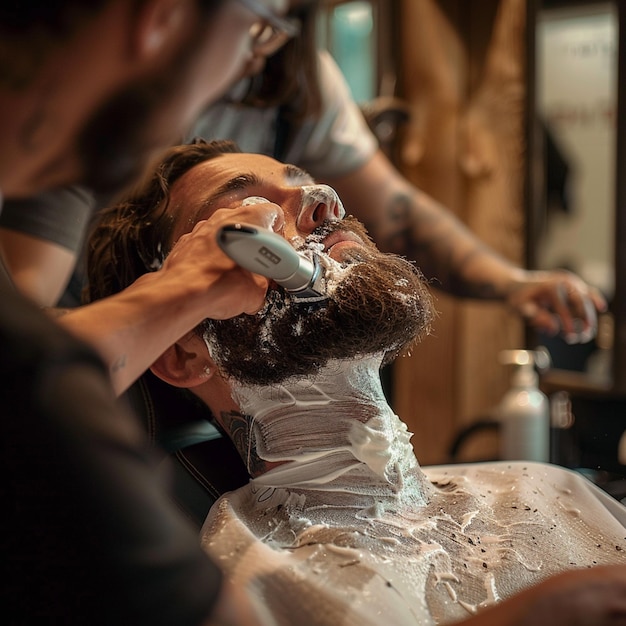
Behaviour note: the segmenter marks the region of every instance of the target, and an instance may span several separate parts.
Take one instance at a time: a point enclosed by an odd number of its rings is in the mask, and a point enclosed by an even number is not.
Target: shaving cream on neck
[[[233,396],[243,412],[253,417],[249,445],[254,445],[258,456],[267,462],[283,464],[255,479],[255,483],[299,490],[357,494],[394,499],[404,496],[423,502],[429,484],[419,469],[410,441],[411,434],[404,423],[393,413],[383,394],[379,373],[382,356],[378,356],[347,361],[331,361],[313,377],[289,379],[276,386],[262,387],[234,384]]]

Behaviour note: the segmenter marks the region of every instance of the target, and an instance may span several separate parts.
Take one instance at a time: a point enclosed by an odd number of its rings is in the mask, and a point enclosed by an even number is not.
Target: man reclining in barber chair
[[[472,626],[577,623],[612,624],[626,618],[626,509],[575,473],[552,465],[520,462],[420,468],[414,455],[407,428],[385,402],[378,369],[427,334],[433,313],[431,297],[419,271],[404,259],[377,251],[356,219],[346,218],[339,199],[330,187],[318,185],[304,172],[264,156],[238,153],[232,143],[220,142],[172,148],[150,179],[129,198],[105,212],[91,240],[89,264],[90,298],[105,297],[163,263],[172,244],[202,220],[237,206],[250,196],[261,196],[283,208],[285,220],[274,229],[311,259],[315,254],[324,270],[323,300],[303,301],[271,282],[265,305],[259,313],[221,321],[209,320],[177,342],[154,363],[143,388],[157,409],[147,420],[159,419],[159,402],[165,397],[178,422],[191,405],[175,388],[193,396],[196,415],[208,408],[243,460],[246,469],[232,474],[225,457],[207,459],[199,483],[210,485],[218,476],[217,492],[232,488],[212,507],[200,531],[203,544],[232,579],[249,590],[272,624],[434,624],[458,622]],[[194,442],[193,431],[186,442],[184,436],[169,448]]]

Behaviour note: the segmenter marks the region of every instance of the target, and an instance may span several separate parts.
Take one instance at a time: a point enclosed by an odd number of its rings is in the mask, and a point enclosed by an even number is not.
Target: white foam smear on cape
[[[406,427],[387,405],[378,378],[379,357],[347,363],[332,362],[310,380],[290,380],[271,388],[236,387],[234,393],[243,411],[254,417],[253,436],[261,458],[285,463],[217,501],[202,530],[203,545],[238,583],[245,585],[262,608],[267,624],[369,625],[378,624],[438,624],[459,620],[563,569],[626,562],[626,531],[618,516],[626,520],[626,510],[616,501],[599,496],[597,490],[580,475],[551,465],[519,462],[421,468],[414,456]]]

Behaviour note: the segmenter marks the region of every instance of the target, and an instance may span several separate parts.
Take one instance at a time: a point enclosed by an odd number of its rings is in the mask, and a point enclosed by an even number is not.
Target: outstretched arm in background
[[[435,280],[433,285],[460,297],[503,300],[535,327],[547,333],[563,332],[565,336],[576,331],[574,319],[583,320],[585,329],[595,325],[596,311],[605,311],[606,301],[598,290],[568,271],[528,271],[516,266],[486,246],[453,214],[429,196],[412,185],[398,172],[380,150],[364,165],[351,174],[340,179],[328,181],[338,192],[346,207],[366,224],[372,237],[381,249],[403,255],[416,261],[426,276]]]

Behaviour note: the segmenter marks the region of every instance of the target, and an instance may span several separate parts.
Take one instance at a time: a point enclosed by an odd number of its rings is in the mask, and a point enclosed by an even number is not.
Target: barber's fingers
[[[591,298],[591,288],[577,281],[558,280],[555,287],[554,310],[560,326],[560,330],[566,342],[571,343],[586,343],[595,337],[598,322],[596,308]]]
[[[570,343],[586,342],[593,338],[597,330],[597,311],[606,311],[606,301],[597,289],[588,285],[574,274],[562,270],[551,272],[527,272],[528,279],[516,282],[509,294],[508,301],[531,325],[549,334],[561,333],[566,341]]]
[[[275,230],[282,230],[284,223],[284,215],[280,206],[270,203],[265,203],[231,209],[218,209],[208,219],[197,222],[191,231],[179,237],[166,258],[161,269],[165,276],[188,288],[188,300],[180,305],[192,308],[202,314],[201,318],[225,319],[244,313],[254,313],[263,306],[269,282],[266,278],[254,274],[241,268],[220,249],[217,240],[218,231],[223,225],[231,223],[244,223]]]
[[[206,229],[209,233],[212,229],[215,234],[224,225],[235,223],[244,223],[274,231],[279,232],[283,230],[285,221],[284,212],[280,206],[266,200],[263,202],[249,203],[243,204],[237,208],[221,209],[216,210],[207,220],[201,221],[196,224],[192,232],[198,229]],[[216,237],[211,243],[217,244]],[[264,200],[260,198],[257,200]]]
[[[282,230],[284,225],[284,213],[278,205],[269,203],[244,206],[233,209],[217,209],[208,219],[198,221],[188,232],[180,236],[174,245],[166,261],[172,263],[170,257],[177,260],[181,257],[194,257],[189,260],[194,260],[199,264],[213,265],[215,269],[228,269],[235,267],[235,263],[218,247],[217,235],[220,228],[226,224],[239,223],[244,223],[276,231]]]
[[[472,617],[455,623],[458,626],[626,626],[626,565],[610,565],[569,570],[552,576],[496,604],[482,610]]]
[[[565,341],[570,344],[579,343],[586,343],[595,337],[597,330],[597,313],[589,301],[584,302],[584,312],[580,314],[573,313],[569,308],[556,304],[553,309],[546,301],[539,304],[531,301],[522,303],[518,308],[520,313],[527,321],[531,325],[538,330],[550,335],[556,335],[560,333]]]
[[[206,316],[214,319],[227,319],[243,313],[253,314],[259,311],[264,304],[269,283],[268,279],[236,267],[232,270],[222,273],[211,286],[210,293],[210,313]]]
[[[189,286],[190,290],[205,300],[204,308],[204,317],[215,319],[226,319],[244,313],[255,313],[263,306],[270,280],[262,276],[257,275],[239,266],[218,247],[216,238],[220,222],[211,223],[207,222],[197,223],[192,232],[182,236],[164,263],[164,269],[174,273]]]
[[[262,197],[255,196],[244,199],[240,207],[233,209],[223,209],[216,211],[210,219],[222,220],[225,222],[242,222],[260,226],[275,232],[282,230],[285,219],[283,209],[278,205],[273,203]]]
[[[522,622],[519,626],[558,625],[562,624],[570,626],[624,626],[626,622],[626,565],[612,565],[570,571],[556,576],[537,588],[546,590],[543,595],[538,595],[528,620]]]
[[[172,251],[159,271],[170,278],[164,277],[164,288],[167,288],[168,280],[173,280],[176,284],[185,286],[187,295],[180,305],[182,309],[195,309],[198,313],[198,322],[203,318],[226,319],[245,313],[255,313],[263,306],[269,284],[268,279],[250,272],[238,266],[217,247],[211,253],[193,233],[180,239],[177,245],[179,249]]]

